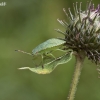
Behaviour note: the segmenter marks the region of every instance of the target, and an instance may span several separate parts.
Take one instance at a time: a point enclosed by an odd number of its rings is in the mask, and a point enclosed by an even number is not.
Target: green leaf
[[[59,57],[54,60],[50,61],[52,62],[47,63],[42,66],[34,67],[36,68],[24,67],[18,69],[29,69],[29,70],[38,74],[48,74],[52,72],[58,65],[66,63],[71,60],[72,56],[72,52],[73,53],[71,50],[70,52],[68,52],[62,56]]]

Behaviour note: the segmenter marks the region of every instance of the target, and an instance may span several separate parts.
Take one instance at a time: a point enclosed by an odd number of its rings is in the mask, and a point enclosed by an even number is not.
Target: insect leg
[[[41,53],[42,63],[42,68],[44,68],[43,65],[43,61],[44,57]]]
[[[33,59],[32,59],[35,66],[37,67],[37,63],[35,61],[37,58],[37,56],[33,56]]]
[[[69,50],[57,49],[56,50],[63,52],[68,52]]]
[[[55,59],[56,58],[53,54],[49,52],[50,53],[45,53],[45,56],[51,57]]]

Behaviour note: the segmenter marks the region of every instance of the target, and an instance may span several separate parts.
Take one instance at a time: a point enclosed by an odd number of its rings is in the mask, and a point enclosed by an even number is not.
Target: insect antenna
[[[27,54],[32,56],[32,54],[21,50],[15,50],[15,51]]]
[[[20,69],[29,69],[29,67],[20,67],[22,68],[17,68]]]

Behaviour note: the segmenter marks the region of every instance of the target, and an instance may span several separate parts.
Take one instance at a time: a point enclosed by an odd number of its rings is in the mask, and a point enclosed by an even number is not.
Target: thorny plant
[[[46,74],[52,72],[53,70],[57,65],[66,63],[72,58],[72,54],[76,57],[76,61],[75,70],[72,82],[71,87],[68,98],[66,99],[70,100],[74,100],[76,89],[77,91],[77,86],[81,72],[83,62],[86,57],[93,62],[96,63],[97,66],[99,66],[100,62],[100,4],[96,7],[98,8],[94,8],[94,3],[93,5],[91,1],[89,2],[87,2],[86,10],[84,11],[82,11],[81,6],[82,2],[79,3],[79,8],[77,2],[74,4],[73,2],[74,14],[72,14],[70,8],[68,8],[68,13],[67,13],[64,8],[63,10],[69,20],[68,24],[65,20],[61,20],[57,19],[59,23],[65,27],[66,29],[63,33],[60,29],[56,29],[57,31],[65,36],[65,38],[54,38],[46,41],[41,44],[34,49],[32,51],[32,55],[31,53],[26,53],[33,56],[39,56],[36,54],[40,54],[42,58],[43,61],[42,62],[45,60],[49,53],[51,56],[55,58],[52,61],[44,63],[40,66],[33,68],[27,67],[23,67],[19,69],[28,69],[39,74]],[[65,52],[65,55],[58,57],[54,57],[52,54],[52,52],[57,50],[59,49]],[[100,67],[97,68],[97,69],[100,74]],[[22,51],[21,52],[25,53],[27,52]],[[21,50],[16,50],[19,51]],[[35,54],[34,52],[35,50]]]

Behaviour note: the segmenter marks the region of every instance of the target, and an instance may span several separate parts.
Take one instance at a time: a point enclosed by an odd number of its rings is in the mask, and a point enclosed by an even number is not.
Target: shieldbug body
[[[33,55],[33,57],[35,57],[39,55],[41,55],[42,59],[42,63],[44,58],[44,57],[48,57],[46,56],[54,58],[56,57],[52,54],[52,52],[58,50],[63,51],[65,51],[60,48],[63,47],[66,42],[63,40],[55,38],[51,38],[53,39],[50,39],[42,43],[32,50],[32,54],[30,53],[25,52],[20,50],[15,50],[17,51],[31,55]]]

